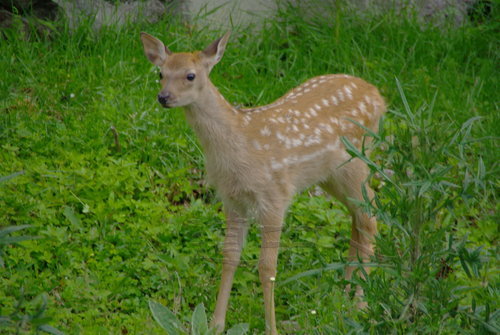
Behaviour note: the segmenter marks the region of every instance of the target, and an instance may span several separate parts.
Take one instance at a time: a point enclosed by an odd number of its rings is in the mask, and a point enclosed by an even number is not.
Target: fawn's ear
[[[164,63],[168,56],[173,53],[158,39],[146,33],[141,32],[141,38],[143,45],[145,54],[149,61],[155,65],[160,67]]]
[[[204,58],[209,68],[209,71],[220,61],[223,55],[228,41],[230,36],[230,32],[226,32],[226,34],[220,38],[211,43],[206,49],[202,51],[203,58]]]

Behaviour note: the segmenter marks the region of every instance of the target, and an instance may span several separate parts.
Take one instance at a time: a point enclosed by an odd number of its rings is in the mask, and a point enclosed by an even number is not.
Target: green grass
[[[221,245],[225,221],[215,193],[204,185],[202,152],[180,109],[161,110],[156,101],[158,75],[143,55],[138,32],[146,31],[162,39],[175,51],[201,49],[222,33],[187,27],[170,18],[153,25],[106,29],[97,34],[86,25],[71,34],[62,23],[50,38],[24,38],[13,31],[0,40],[0,227],[30,224],[29,234],[42,238],[2,246],[5,267],[0,270],[0,316],[20,312],[33,315],[45,292],[48,297],[47,315],[50,324],[69,334],[162,334],[147,308],[150,298],[167,306],[187,322],[194,307],[202,302],[212,312],[221,268]],[[283,334],[402,333],[486,333],[494,331],[498,316],[498,147],[498,20],[456,29],[421,28],[416,22],[391,15],[362,19],[341,13],[309,22],[293,9],[288,9],[258,33],[243,29],[234,31],[224,57],[212,73],[212,79],[229,101],[245,106],[269,103],[307,78],[324,73],[350,73],[378,85],[390,106],[379,147],[372,156],[377,166],[394,170],[397,187],[387,181],[378,191],[380,231],[376,271],[364,285],[370,308],[362,313],[342,291],[345,285],[342,269],[304,273],[344,262],[348,245],[351,219],[338,203],[302,192],[291,206],[282,237],[276,291],[277,314]],[[252,227],[236,278],[229,309],[228,324],[250,323],[250,333],[259,334],[264,330],[262,301],[257,269],[260,240],[258,228]],[[117,129],[121,151],[116,146],[111,127]],[[479,118],[460,133],[464,123],[475,116]],[[30,332],[35,326],[23,325],[21,333]],[[4,325],[0,334],[13,332]],[[407,215],[416,208],[421,215]],[[17,310],[16,301],[25,302]]]

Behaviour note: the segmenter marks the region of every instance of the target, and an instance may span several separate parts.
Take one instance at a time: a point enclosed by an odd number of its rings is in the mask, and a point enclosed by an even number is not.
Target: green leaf
[[[348,266],[358,266],[362,268],[361,265],[364,267],[383,267],[383,265],[376,263],[371,263],[367,262],[363,263],[357,262],[350,262],[342,263],[338,262],[336,263],[331,263],[322,268],[314,269],[303,272],[293,276],[281,282],[280,281],[280,285],[286,284],[290,282],[295,281],[301,278],[314,275],[319,274],[325,271],[337,270],[342,269]]]
[[[11,226],[0,229],[0,237],[11,233],[17,231],[30,227],[32,226],[30,225],[19,225],[17,226]]]
[[[65,333],[49,325],[47,325],[46,324],[38,327],[38,329],[47,333],[55,335],[65,335]]]
[[[498,327],[498,324],[490,322],[487,322],[481,319],[475,315],[474,314],[466,313],[469,317],[479,323],[488,330],[493,333],[496,334],[500,333],[500,327]]]
[[[163,329],[165,329],[169,335],[180,335],[184,330],[181,323],[171,311],[163,305],[152,300],[149,300],[149,307],[152,313],[153,317]]]
[[[192,335],[203,335],[207,333],[208,331],[208,325],[207,318],[205,310],[203,303],[199,303],[201,304],[197,305],[192,315],[192,325],[191,323],[192,331]]]
[[[342,142],[345,146],[346,150],[351,156],[356,157],[360,159],[366,163],[371,169],[377,171],[386,181],[391,183],[392,184],[401,192],[402,192],[401,188],[396,184],[393,181],[383,170],[365,155],[356,148],[346,137],[342,136],[341,135],[341,140]]]
[[[241,323],[243,324],[237,324],[227,331],[226,335],[238,335],[245,334],[247,333],[249,329],[249,325],[245,323]]]
[[[0,316],[0,326],[5,327],[11,325],[12,325],[13,322],[12,321],[10,317],[2,316]]]
[[[33,236],[14,236],[10,237],[6,237],[0,238],[0,244],[11,244],[20,242],[28,240],[38,239],[41,237]]]
[[[1,229],[0,230],[0,245],[5,244],[3,245],[9,244],[16,243],[28,240],[36,239],[40,238],[36,236],[6,236],[9,234],[13,232],[14,232],[31,227],[31,225],[19,225],[17,226],[11,226]]]
[[[466,274],[469,278],[472,278],[472,276],[468,266],[464,258],[464,253],[459,251],[458,255],[459,257],[460,262]]]
[[[19,171],[12,174],[6,176],[0,177],[0,183],[2,183],[14,178],[21,175],[25,174],[25,171]]]
[[[397,88],[401,97],[404,107],[404,109],[410,120],[411,121],[410,124],[415,124],[414,114],[413,113],[410,107],[407,99],[402,86],[398,78],[395,78],[396,82]]]
[[[71,223],[74,227],[79,229],[81,228],[81,224],[79,219],[76,216],[73,209],[70,207],[66,206],[64,207],[64,211],[63,213],[65,216]]]
[[[290,282],[295,281],[299,279],[304,277],[311,276],[322,273],[323,271],[330,270],[336,270],[341,269],[347,266],[347,264],[345,263],[332,263],[323,268],[309,270],[304,272],[302,272],[287,279],[280,283],[281,285],[286,284]]]

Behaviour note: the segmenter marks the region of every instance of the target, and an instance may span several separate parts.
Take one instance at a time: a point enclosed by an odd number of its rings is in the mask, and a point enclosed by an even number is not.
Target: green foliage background
[[[164,40],[175,51],[200,49],[221,34],[203,27],[189,27],[169,18],[153,25],[106,29],[96,34],[87,24],[72,33],[61,23],[50,37],[24,35],[8,30],[0,41],[0,227],[31,224],[30,234],[41,238],[3,247],[4,267],[0,269],[0,315],[10,315],[22,299],[24,313],[35,312],[45,292],[48,296],[47,316],[55,327],[70,334],[150,334],[163,332],[148,313],[149,297],[169,307],[186,321],[195,305],[203,302],[209,311],[213,310],[220,271],[224,218],[215,193],[204,185],[202,152],[180,109],[161,110],[156,102],[158,74],[143,55],[138,33],[144,30]],[[454,156],[439,150],[439,164],[455,167],[447,180],[461,184],[463,177],[462,166],[478,177],[477,187],[466,195],[445,191],[454,201],[422,228],[428,234],[420,243],[434,253],[422,263],[430,272],[418,275],[414,267],[393,273],[377,269],[365,290],[371,307],[365,312],[356,310],[354,302],[345,295],[342,267],[305,276],[306,270],[326,268],[345,259],[350,233],[350,218],[343,207],[330,199],[313,196],[310,190],[300,194],[290,208],[282,238],[276,292],[277,314],[283,334],[381,333],[463,333],[493,332],[498,323],[498,189],[498,20],[468,24],[461,28],[422,26],[416,21],[391,14],[374,18],[354,16],[338,11],[314,20],[304,19],[298,10],[290,7],[261,30],[235,29],[224,58],[212,72],[212,79],[229,101],[242,105],[256,105],[270,102],[309,77],[326,73],[349,73],[378,85],[390,108],[384,131],[390,150],[376,150],[374,160],[382,166],[393,169],[391,153],[416,150],[408,159],[410,177],[444,140],[472,117],[479,117],[470,130],[467,153]],[[228,324],[249,323],[251,333],[259,334],[264,330],[258,274],[259,229],[251,228],[241,267],[237,272],[228,317]],[[432,306],[432,298],[453,297],[454,306],[409,313],[403,308],[415,308],[413,303],[377,305],[390,297],[381,293],[409,282],[407,275],[423,283],[422,295]],[[405,251],[403,233],[382,218],[379,249],[388,260]],[[402,90],[417,119],[433,125],[432,129],[398,116],[406,112]],[[411,143],[413,136],[428,140],[427,151],[420,151]],[[382,204],[399,202],[380,190]],[[436,275],[435,285],[421,280]],[[120,149],[114,141],[114,128],[119,136]],[[446,275],[437,276],[444,267]]]

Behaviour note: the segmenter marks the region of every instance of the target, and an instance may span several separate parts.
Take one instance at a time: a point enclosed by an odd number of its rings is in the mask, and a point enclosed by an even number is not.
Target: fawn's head
[[[189,105],[196,101],[202,91],[207,85],[209,74],[214,65],[218,63],[222,57],[228,40],[230,35],[229,32],[222,37],[214,41],[204,50],[191,53],[173,53],[158,39],[146,33],[141,33],[141,38],[146,56],[150,62],[159,67],[162,88],[158,95],[158,100],[162,106],[167,108],[185,106]]]

